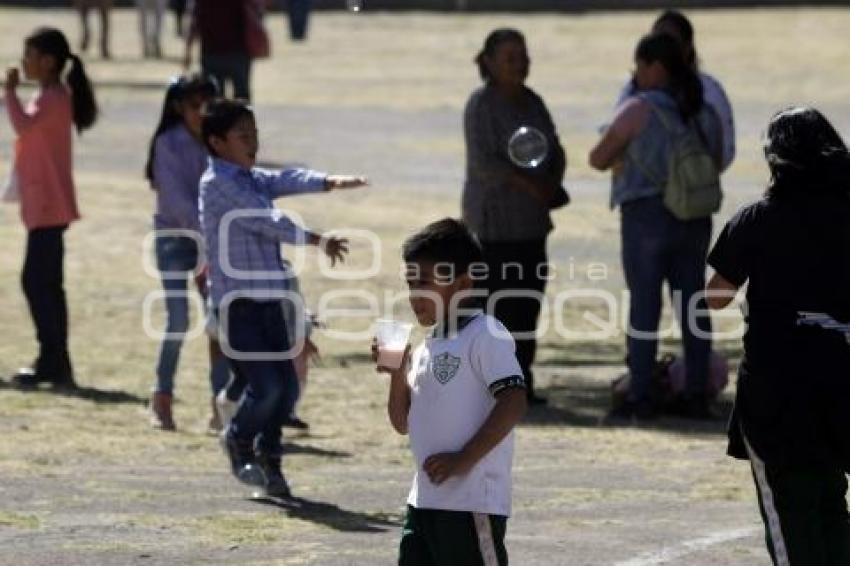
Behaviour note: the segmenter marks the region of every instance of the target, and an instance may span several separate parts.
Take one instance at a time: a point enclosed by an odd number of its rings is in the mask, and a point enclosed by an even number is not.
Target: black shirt
[[[744,339],[744,357],[741,363],[735,409],[730,427],[730,455],[747,458],[741,431],[758,457],[770,464],[788,466],[841,464],[846,470],[850,467],[850,399],[850,346],[842,332],[797,324],[800,311],[824,313],[841,322],[850,321],[850,199],[824,196],[803,198],[765,198],[740,210],[725,226],[708,258],[708,263],[724,278],[739,287],[747,282],[747,329]]]

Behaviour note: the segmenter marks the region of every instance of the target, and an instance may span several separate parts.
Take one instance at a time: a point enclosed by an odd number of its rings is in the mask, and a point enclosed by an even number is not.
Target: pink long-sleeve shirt
[[[66,225],[79,218],[72,172],[72,143],[73,127],[71,95],[68,89],[61,85],[54,85],[37,91],[24,108],[15,91],[6,90],[6,106],[9,119],[16,134],[14,171],[17,176],[18,188],[20,195],[20,212],[23,223],[28,230],[39,228]]]

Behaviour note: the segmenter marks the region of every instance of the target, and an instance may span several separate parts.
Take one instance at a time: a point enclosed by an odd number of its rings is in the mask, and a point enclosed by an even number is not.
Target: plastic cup
[[[375,326],[375,333],[378,349],[378,358],[377,363],[379,367],[384,367],[392,369],[397,369],[401,367],[413,324],[389,319],[381,319],[376,321]]]

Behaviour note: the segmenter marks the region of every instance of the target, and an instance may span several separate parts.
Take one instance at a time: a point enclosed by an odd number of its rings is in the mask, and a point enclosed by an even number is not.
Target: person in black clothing
[[[716,272],[708,285],[709,308],[725,308],[740,287],[748,281],[746,330],[735,405],[729,427],[729,455],[750,460],[770,555],[776,565],[835,566],[850,564],[850,519],[846,503],[847,474],[850,469],[850,289],[850,153],[836,131],[818,111],[810,108],[793,108],[778,113],[769,124],[764,150],[772,178],[764,198],[740,210],[724,228],[707,260]]]

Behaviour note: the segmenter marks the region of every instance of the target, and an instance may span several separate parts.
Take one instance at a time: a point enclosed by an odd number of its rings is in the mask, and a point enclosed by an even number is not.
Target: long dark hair
[[[667,33],[653,33],[643,37],[639,42],[635,52],[635,58],[648,64],[659,62],[667,72],[669,79],[668,91],[673,97],[676,102],[682,118],[686,120],[696,115],[703,105],[703,89],[701,80],[693,68],[685,62],[679,42]]]
[[[698,59],[694,43],[694,29],[688,18],[680,12],[675,10],[665,10],[654,22],[652,28],[653,32],[657,32],[664,33],[663,29],[667,26],[675,27],[677,39],[680,39],[682,43],[681,47],[685,48],[686,58],[685,56],[686,63],[696,71],[698,67]]]
[[[478,66],[480,75],[483,81],[488,81],[491,77],[485,61],[485,57],[493,57],[498,47],[504,43],[511,42],[518,42],[525,46],[525,39],[523,35],[520,31],[513,28],[500,28],[494,30],[486,37],[484,45],[480,52],[475,56],[474,61]]]
[[[816,109],[809,107],[791,107],[776,113],[769,123],[764,142],[764,154],[771,173],[771,179],[767,193],[771,198],[783,198],[795,196],[832,195],[850,197],[850,152],[838,133],[825,117]]]
[[[70,58],[71,66],[65,78],[65,82],[71,91],[72,101],[73,121],[79,134],[90,127],[96,122],[98,110],[92,85],[86,73],[82,62],[77,55],[71,53],[69,44],[63,33],[59,29],[44,27],[35,30],[25,41],[25,45],[34,49],[44,55],[51,55],[56,61],[56,72],[61,77],[67,62]]]
[[[181,123],[183,118],[178,109],[178,103],[190,96],[197,94],[205,95],[213,99],[219,90],[214,78],[195,73],[187,76],[179,76],[172,79],[166,91],[159,122],[149,143],[148,157],[144,169],[145,177],[148,181],[153,182],[153,165],[155,154],[156,139],[164,132]]]

